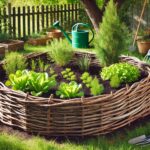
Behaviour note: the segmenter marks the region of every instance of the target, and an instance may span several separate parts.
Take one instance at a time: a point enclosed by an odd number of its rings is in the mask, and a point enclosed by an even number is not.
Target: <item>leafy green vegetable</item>
[[[118,88],[120,85],[121,84],[120,81],[119,77],[116,75],[112,76],[112,78],[110,80],[110,84],[112,88]]]
[[[19,70],[14,74],[10,74],[9,76],[9,80],[5,82],[6,86],[10,86],[15,90],[20,90],[26,92],[31,92],[31,94],[35,96],[39,96],[43,94],[44,93],[46,93],[57,84],[56,83],[55,77],[49,77],[47,73],[37,73],[33,71],[29,71],[25,70],[21,71]]]
[[[26,70],[20,71],[22,70],[18,70],[15,74],[10,74],[9,76],[9,80],[6,81],[5,85],[7,86],[11,86],[12,88],[12,89],[16,90],[20,90],[25,92],[26,91],[28,90],[28,73],[30,73]]]
[[[117,75],[120,81],[120,83],[127,83],[136,81],[140,76],[140,71],[137,67],[132,65],[128,63],[117,63],[115,64],[114,64],[108,67],[105,67],[103,68],[101,73],[100,74],[102,79],[105,80],[109,80],[114,76],[116,75],[116,77]]]
[[[59,87],[58,90],[57,92],[56,90],[56,95],[59,96],[61,97],[59,98],[73,98],[80,97],[84,95],[84,93],[80,91],[82,89],[82,85],[80,84],[78,84],[74,81],[72,81],[69,83],[62,82]]]
[[[75,73],[70,69],[72,68],[65,68],[67,69],[61,72],[61,73],[64,79],[68,80],[69,81],[75,81],[76,80],[76,76]]]
[[[29,79],[28,80],[29,84],[29,88],[31,92],[31,94],[35,96],[39,96],[43,94],[44,93],[46,93],[52,88],[56,85],[56,81],[54,77],[49,77],[47,73],[46,72],[44,73],[38,73],[31,71],[29,75]]]
[[[102,94],[104,90],[104,86],[101,84],[99,84],[99,81],[96,76],[92,81],[90,85],[91,89],[90,87],[91,94],[95,96],[98,95]]]

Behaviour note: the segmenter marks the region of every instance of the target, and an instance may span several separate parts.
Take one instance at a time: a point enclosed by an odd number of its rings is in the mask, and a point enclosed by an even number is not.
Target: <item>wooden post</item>
[[[14,6],[13,9],[13,38],[16,38],[16,10]]]
[[[20,16],[20,7],[18,7],[18,38],[21,38],[21,29]]]
[[[39,11],[39,6],[36,7],[37,15],[37,32],[41,31],[40,30],[40,24]]]
[[[25,15],[26,11],[24,6],[23,9],[23,37],[26,37],[26,24]]]
[[[11,20],[11,3],[8,3],[8,16],[9,28],[9,35],[12,36],[12,26],[11,23],[12,25]]]
[[[27,7],[27,12],[28,24],[28,36],[32,35],[31,34],[30,25],[31,27],[30,18],[30,6]]]
[[[32,32],[35,33],[35,8],[36,7],[32,6]]]

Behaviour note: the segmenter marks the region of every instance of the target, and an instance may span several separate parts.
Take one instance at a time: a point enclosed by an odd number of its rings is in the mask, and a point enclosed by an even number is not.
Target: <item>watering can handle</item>
[[[72,28],[72,30],[78,31],[79,25],[89,28],[90,28],[90,29],[92,33],[92,38],[89,42],[89,44],[93,41],[94,37],[94,32],[90,26],[89,24],[79,23],[75,24]]]

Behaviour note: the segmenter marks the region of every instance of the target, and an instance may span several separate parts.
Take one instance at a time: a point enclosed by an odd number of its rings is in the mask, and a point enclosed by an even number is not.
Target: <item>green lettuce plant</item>
[[[15,74],[11,74],[10,73],[9,78],[6,82],[5,84],[6,86],[10,86],[13,88],[11,89],[23,91],[25,92],[28,91],[28,76],[29,72],[26,70],[20,71],[22,70],[17,70]]]
[[[32,71],[22,70],[24,71],[19,70],[14,74],[10,74],[9,77],[8,81],[5,82],[6,86],[10,86],[15,90],[20,90],[26,92],[31,92],[31,94],[35,96],[39,96],[43,94],[44,93],[46,93],[52,88],[56,85],[56,81],[54,77],[49,77],[47,73],[39,73]]]
[[[80,84],[78,84],[74,81],[72,81],[69,83],[62,82],[60,85],[58,89],[58,91],[56,91],[56,95],[59,96],[61,97],[59,98],[72,98],[81,97],[85,94],[80,90],[82,89],[82,85]]]
[[[119,87],[121,83],[119,77],[116,75],[115,75],[111,77],[110,82],[110,86],[113,88],[118,88]]]
[[[128,63],[118,63],[114,64],[108,67],[104,67],[100,73],[101,78],[104,80],[112,80],[110,79],[114,76],[118,76],[118,77],[120,81],[120,83],[127,83],[136,81],[140,76],[140,70],[135,66]]]

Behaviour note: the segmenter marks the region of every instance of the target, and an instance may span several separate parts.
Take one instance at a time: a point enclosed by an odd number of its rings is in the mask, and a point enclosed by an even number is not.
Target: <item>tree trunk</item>
[[[95,30],[98,31],[99,29],[99,25],[102,20],[103,13],[105,9],[105,7],[107,3],[109,0],[105,0],[104,8],[101,10],[99,8],[96,3],[96,0],[81,0],[81,2],[83,5],[87,14],[89,17],[93,25]],[[124,2],[122,1],[124,0],[116,0],[116,2],[119,8],[122,4]]]
[[[98,7],[96,4],[96,1],[94,0],[81,0],[81,2],[83,5],[87,14],[89,17],[93,25],[95,30],[98,31],[99,27],[99,23],[101,22],[103,12],[102,14],[102,12]]]

